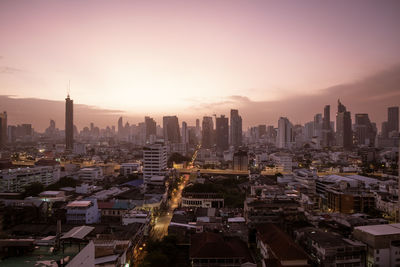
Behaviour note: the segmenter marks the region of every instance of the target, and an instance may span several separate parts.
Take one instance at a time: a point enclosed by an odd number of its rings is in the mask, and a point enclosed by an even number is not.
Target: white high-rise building
[[[146,146],[143,149],[143,159],[144,157],[143,166],[143,175],[144,183],[146,184],[150,182],[153,176],[163,176],[166,174],[167,164],[167,149],[165,145],[160,143],[157,143],[152,145]]]
[[[278,126],[277,143],[277,147],[279,148],[283,148],[290,149],[294,141],[293,129],[293,125],[290,122],[286,117],[281,117],[278,121]]]

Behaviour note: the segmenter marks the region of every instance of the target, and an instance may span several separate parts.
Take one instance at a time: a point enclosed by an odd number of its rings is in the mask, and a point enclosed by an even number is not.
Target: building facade
[[[224,115],[220,115],[222,116],[216,118],[216,146],[219,151],[224,151],[228,149],[229,147],[229,124],[228,117],[227,119]]]
[[[66,99],[65,120],[65,138],[66,148],[67,150],[71,151],[73,150],[74,136],[73,114],[73,100],[69,98],[71,97],[68,95]]]
[[[58,164],[54,166],[43,166],[22,168],[6,169],[0,170],[0,192],[22,192],[24,189],[24,187],[33,183],[38,182],[46,186],[56,182],[60,179],[60,168]]]
[[[242,118],[239,114],[238,110],[232,109],[230,113],[230,138],[229,136],[230,144],[231,146],[238,147],[242,145]]]
[[[166,174],[167,164],[167,150],[165,145],[160,143],[159,143],[143,147],[143,178],[145,184],[150,183],[152,176],[163,176]]]
[[[214,130],[212,117],[205,116],[204,118],[203,116],[202,127],[202,148],[212,148],[214,144]]]
[[[347,111],[345,106],[338,99],[338,111],[336,117],[336,145],[343,148],[347,149],[351,149],[352,145],[353,146],[351,113]]]
[[[164,142],[177,143],[179,143],[181,138],[180,133],[178,117],[176,116],[164,116],[163,119],[163,128]]]

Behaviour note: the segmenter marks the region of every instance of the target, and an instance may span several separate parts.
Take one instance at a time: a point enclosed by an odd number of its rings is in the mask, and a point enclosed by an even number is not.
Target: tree
[[[62,177],[60,180],[55,183],[52,184],[46,187],[46,190],[58,190],[63,187],[74,187],[77,185],[78,181],[70,177]]]
[[[135,180],[139,178],[138,174],[129,174],[128,176],[129,180]]]
[[[182,266],[182,262],[178,262],[179,258],[178,255],[180,251],[177,245],[177,239],[174,235],[169,235],[164,237],[161,241],[153,241],[149,242],[147,248],[146,246],[147,253],[143,261],[139,266],[143,267],[152,266]],[[184,264],[183,266],[190,265],[188,264]]]
[[[40,193],[44,191],[44,189],[45,189],[43,184],[39,182],[35,182],[29,185],[24,188],[25,190],[23,196],[24,194],[24,197],[34,196],[38,196]]]

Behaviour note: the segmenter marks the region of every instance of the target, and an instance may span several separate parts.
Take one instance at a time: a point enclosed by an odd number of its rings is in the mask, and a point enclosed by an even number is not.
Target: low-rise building
[[[233,170],[242,171],[247,171],[248,169],[248,165],[249,161],[248,154],[246,151],[239,150],[239,151],[234,153],[233,156]]]
[[[188,192],[184,192],[182,195],[182,201],[181,203],[182,207],[192,207],[213,208],[220,208],[224,207],[224,199],[222,195],[218,193],[202,193]]]
[[[270,160],[272,160],[275,164],[283,169],[283,172],[291,172],[292,170],[293,165],[292,161],[292,157],[290,154],[286,153],[274,153],[270,155]]]
[[[99,209],[101,213],[101,222],[103,223],[118,222],[118,223],[122,222],[122,217],[135,207],[135,205],[129,201],[117,200],[116,201],[100,202],[98,204]]]
[[[28,167],[20,168],[4,169],[0,170],[0,192],[22,192],[25,186],[29,185],[36,182],[43,184],[45,187],[56,182],[60,179],[60,165],[55,165],[53,166],[44,166]]]
[[[64,201],[66,200],[66,196],[64,191],[44,191],[39,194],[39,198],[43,200],[43,201],[52,202],[60,201]]]
[[[246,243],[236,237],[224,237],[220,234],[209,232],[205,232],[193,235],[192,234],[190,249],[190,256],[191,266],[196,267],[220,266],[243,267],[255,267],[257,266],[251,255]]]
[[[67,211],[66,216],[67,223],[78,224],[91,224],[99,222],[100,217],[100,213],[98,208],[97,201],[96,199],[87,199],[89,200],[76,201],[70,202],[66,207]]]
[[[257,247],[259,251],[262,258],[262,267],[271,266],[298,266],[296,267],[305,266],[310,266],[308,262],[310,257],[306,254],[300,246],[295,243],[290,237],[277,227],[272,224],[264,224],[257,227],[257,236],[256,234]]]
[[[97,167],[89,167],[85,168],[82,168],[78,173],[78,179],[81,181],[85,183],[94,184],[99,181],[103,180],[103,173],[101,168]]]
[[[285,197],[280,197],[282,198],[267,199],[247,198],[244,203],[244,216],[248,225],[252,226],[257,224],[266,223],[274,223],[278,224],[289,223],[297,221],[304,213],[304,209],[300,207],[299,202],[291,198]]]
[[[366,260],[366,245],[358,241],[347,239],[342,237],[335,233],[323,231],[319,229],[311,227],[303,228],[296,231],[296,238],[302,246],[312,257],[315,263],[321,266],[365,266]]]
[[[122,223],[123,225],[127,225],[133,223],[138,223],[149,224],[151,219],[151,212],[143,210],[130,210],[129,212],[125,213],[122,217]]]
[[[348,213],[346,214],[365,212],[374,208],[375,208],[375,198],[373,193],[365,192],[353,192],[345,191],[345,192],[337,190],[332,189],[328,189],[326,194],[327,196],[327,207],[330,211],[335,212]]]
[[[120,174],[126,176],[130,175],[131,174],[139,172],[141,167],[139,162],[132,162],[128,163],[122,163],[120,166]]]

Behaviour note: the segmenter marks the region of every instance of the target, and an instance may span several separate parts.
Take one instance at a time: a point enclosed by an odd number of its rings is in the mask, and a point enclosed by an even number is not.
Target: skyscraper
[[[196,119],[196,123],[195,132],[197,140],[201,140],[201,131],[200,120],[198,119]]]
[[[230,123],[230,135],[229,139],[230,141],[230,145],[234,146],[236,148],[242,145],[242,120],[241,116],[239,116],[238,110],[233,109],[231,110]]]
[[[189,131],[187,125],[187,124],[184,120],[182,123],[182,130],[181,128],[182,134],[181,132],[182,139],[182,143],[186,144],[189,143]]]
[[[374,128],[371,122],[370,121],[368,114],[355,114],[355,123],[354,127],[355,135],[355,139],[358,145],[363,145],[374,146],[375,142],[376,133]]]
[[[286,117],[281,117],[278,121],[278,126],[277,143],[277,147],[279,148],[283,148],[290,149],[294,141],[293,129],[293,125],[290,122]]]
[[[322,138],[322,133],[323,123],[322,114],[319,113],[314,116],[314,137],[318,137],[318,140],[321,140]]]
[[[388,133],[395,132],[399,132],[399,107],[389,107],[388,110],[388,120],[387,129]]]
[[[259,138],[265,138],[267,133],[267,126],[265,125],[260,125],[259,124],[258,129]]]
[[[3,113],[0,113],[0,147],[4,147],[7,142],[7,133],[8,129],[7,122],[7,114],[5,110]]]
[[[65,135],[66,145],[66,149],[72,151],[73,147],[74,130],[73,119],[73,101],[68,94],[67,98],[65,99],[66,101],[65,123]]]
[[[382,122],[381,127],[381,136],[384,138],[388,138],[388,123],[389,122],[386,121]]]
[[[323,126],[323,129],[328,130],[330,130],[330,105],[326,105],[324,108]]]
[[[333,129],[331,128],[330,115],[330,105],[326,105],[324,108],[324,113],[322,129],[322,143],[324,147],[328,147],[332,145],[332,133]]]
[[[156,135],[156,127],[157,129],[156,123],[154,119],[147,116],[145,118],[145,132],[146,140],[149,140],[150,135]]]
[[[203,116],[202,127],[202,147],[205,148],[211,148],[214,144],[213,140],[214,138],[214,133],[213,122],[212,117],[205,116],[204,118]]]
[[[353,143],[352,140],[352,128],[351,115],[349,111],[347,111],[345,106],[338,99],[338,111],[336,117],[336,129],[337,127],[336,136],[336,144],[340,147],[347,148],[345,149],[349,149],[351,148]]]
[[[217,117],[216,120],[216,146],[219,151],[223,151],[228,149],[229,147],[229,123],[228,118],[223,115],[220,116],[222,117]]]
[[[180,143],[180,133],[179,122],[177,116],[164,116],[163,119],[163,129],[164,141],[167,142],[176,143]]]
[[[311,122],[305,123],[305,138],[307,141],[311,141],[314,135],[314,121],[309,121]]]
[[[123,119],[121,116],[118,120],[118,137],[121,138],[124,136],[124,132]]]

